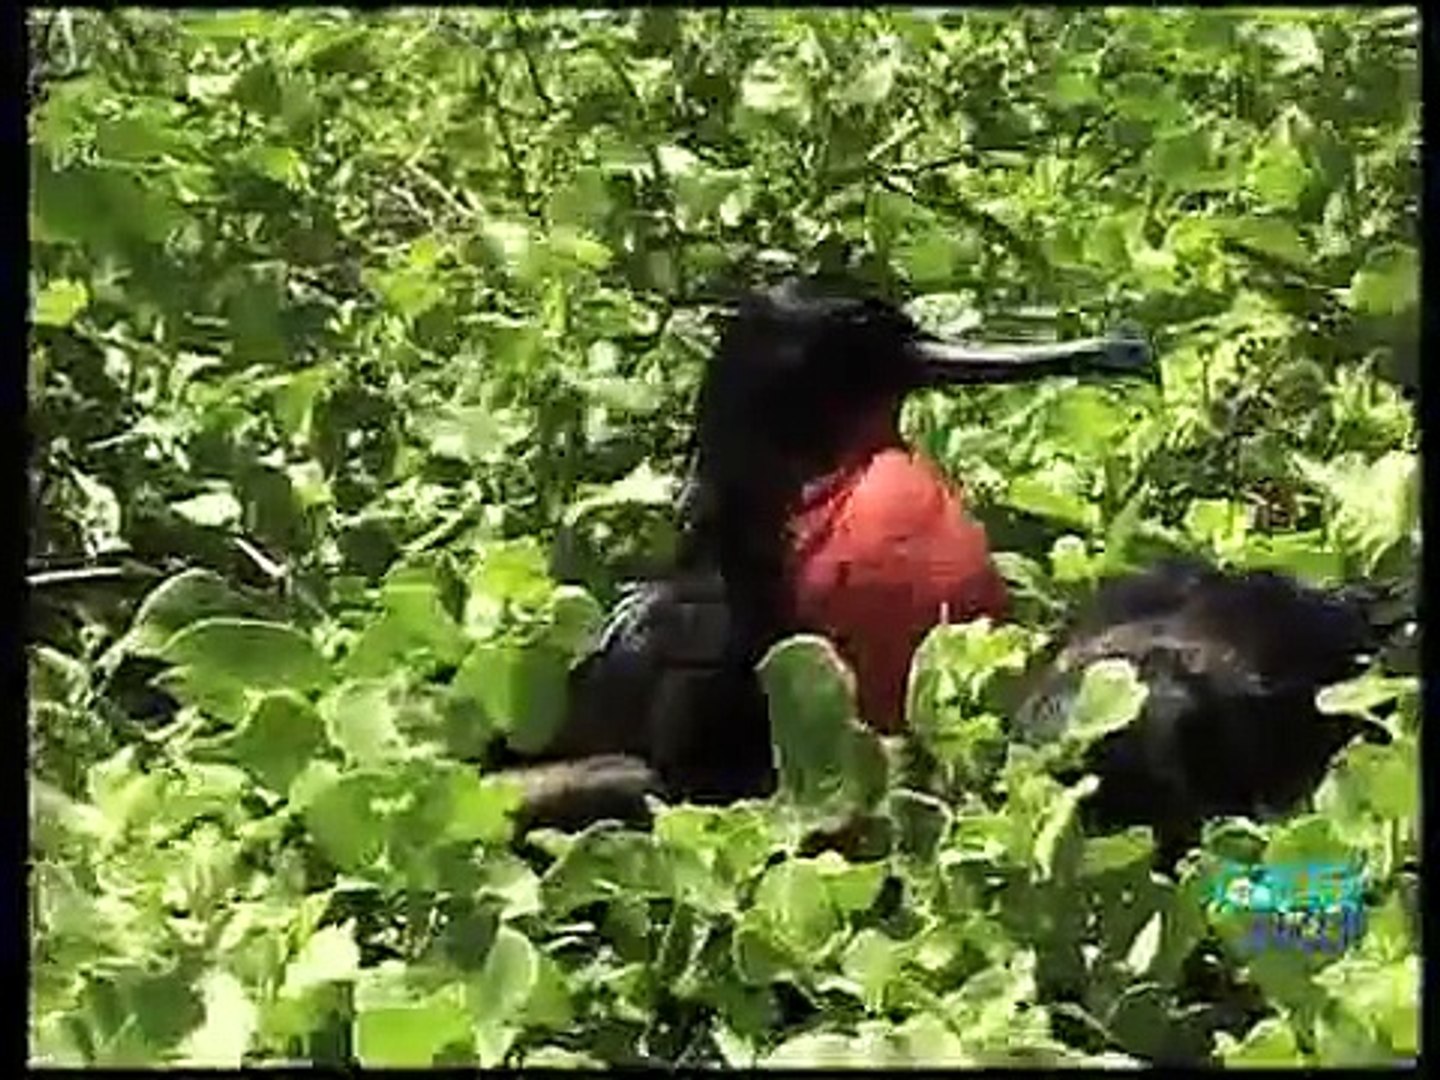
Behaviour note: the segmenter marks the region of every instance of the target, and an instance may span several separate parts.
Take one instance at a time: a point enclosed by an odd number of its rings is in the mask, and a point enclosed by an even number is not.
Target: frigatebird
[[[1384,592],[1368,585],[1322,590],[1269,571],[1227,572],[1192,559],[1172,559],[1139,573],[1107,581],[1065,635],[1059,653],[1044,666],[1016,716],[1015,734],[1031,742],[1052,740],[1061,732],[1086,667],[1097,660],[1117,658],[1132,662],[1149,693],[1135,722],[1104,737],[1063,780],[1093,772],[1101,783],[1080,811],[1087,829],[1101,830],[1147,824],[1155,829],[1158,863],[1170,865],[1197,840],[1203,820],[1232,814],[1262,818],[1288,811],[1317,785],[1334,755],[1357,736],[1371,742],[1390,742],[1389,729],[1366,718],[1320,712],[1315,695],[1324,687],[1360,674],[1382,644],[1384,620],[1375,614]]]
[[[966,512],[962,494],[925,458],[904,445],[897,422],[904,397],[920,388],[1024,381],[1094,372],[1155,377],[1150,350],[1137,335],[1119,335],[1046,345],[980,346],[928,334],[891,302],[832,290],[817,282],[793,280],[743,298],[730,317],[700,385],[674,572],[636,587],[614,610],[595,649],[571,672],[569,717],[544,756],[566,764],[551,767],[545,790],[552,795],[564,770],[593,792],[585,760],[607,775],[622,775],[637,818],[647,789],[677,800],[720,802],[767,794],[775,784],[768,714],[755,669],[767,647],[788,634],[807,630],[828,636],[855,672],[861,717],[882,733],[901,729],[905,679],[914,648],[935,623],[1007,614],[1007,590],[990,557],[984,531]],[[538,822],[573,819],[550,797]]]

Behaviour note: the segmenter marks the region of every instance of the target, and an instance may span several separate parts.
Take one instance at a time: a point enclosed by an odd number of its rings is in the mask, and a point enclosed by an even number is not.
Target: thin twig
[[[548,111],[553,111],[555,107],[553,100],[545,89],[527,42],[523,41],[524,32],[513,9],[506,8],[507,18],[516,36],[516,42],[525,64],[534,93]]]

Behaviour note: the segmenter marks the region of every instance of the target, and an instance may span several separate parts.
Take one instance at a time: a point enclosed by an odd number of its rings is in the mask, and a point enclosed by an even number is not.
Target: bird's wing
[[[661,776],[669,793],[678,797],[705,796],[732,789],[753,790],[756,773],[769,771],[768,715],[743,642],[738,640],[734,617],[722,580],[716,574],[697,574],[668,580],[641,583],[627,592],[610,616],[594,649],[572,671],[568,720],[547,751],[547,756],[573,758],[607,754],[629,754],[648,762]]]

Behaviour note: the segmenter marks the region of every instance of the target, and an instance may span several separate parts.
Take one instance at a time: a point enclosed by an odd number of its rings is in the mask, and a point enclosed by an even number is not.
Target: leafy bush
[[[1177,550],[1331,583],[1363,578],[1401,585],[1399,623],[1413,617],[1418,487],[1415,417],[1402,388],[1418,381],[1418,58],[1414,11],[485,11],[59,11],[32,14],[30,405],[34,486],[30,683],[32,830],[31,1061],[55,1064],[951,1064],[1155,1061],[1311,1065],[1414,1060],[1418,1035],[1418,700],[1413,648],[1328,696],[1328,707],[1371,712],[1391,703],[1394,743],[1347,750],[1307,810],[1279,823],[1217,822],[1174,880],[1150,873],[1148,832],[1084,837],[1049,757],[1004,743],[1005,682],[1098,578]],[[1017,624],[936,628],[911,677],[912,742],[892,747],[854,725],[846,678],[823,641],[795,638],[766,659],[784,787],[765,804],[663,809],[652,835],[603,827],[512,846],[513,790],[470,765],[494,738],[541,743],[563,708],[563,676],[623,578],[664,558],[690,398],[712,339],[705,315],[727,289],[777,271],[843,269],[915,300],[929,324],[1028,334],[1039,317],[1068,335],[1134,318],[1157,336],[1162,388],[1059,386],[917,396],[904,417],[909,435],[963,482],[1016,589]],[[1345,956],[1243,952],[1239,924],[1205,906],[1205,881],[1221,859],[1317,860],[1359,853],[1369,869],[1367,935]],[[1127,721],[1143,692],[1125,669],[1098,668],[1081,696],[1082,738]],[[848,822],[850,859],[811,841]]]

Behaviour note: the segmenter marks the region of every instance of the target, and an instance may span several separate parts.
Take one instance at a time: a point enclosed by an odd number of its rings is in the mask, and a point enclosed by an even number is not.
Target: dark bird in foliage
[[[1388,743],[1390,735],[1381,725],[1350,716],[1321,714],[1316,705],[1317,690],[1359,674],[1380,644],[1363,589],[1325,591],[1270,572],[1227,573],[1197,562],[1176,560],[1105,584],[1063,640],[1064,644],[1017,715],[1017,734],[1035,742],[1057,736],[1088,664],[1115,657],[1132,662],[1150,692],[1134,723],[1103,738],[1068,782],[1089,771],[1099,776],[1100,786],[1083,805],[1082,817],[1093,830],[1148,824],[1156,829],[1158,858],[1171,863],[1197,840],[1201,821],[1226,814],[1265,817],[1291,808],[1318,784],[1333,756],[1356,737]]]
[[[728,322],[701,385],[676,565],[669,577],[641,584],[616,607],[595,650],[572,672],[570,716],[546,756],[571,760],[618,753],[647,764],[665,796],[709,803],[769,793],[774,781],[767,707],[754,669],[768,647],[787,634],[810,630],[831,637],[856,673],[861,717],[881,732],[901,727],[905,680],[912,653],[924,634],[937,622],[1007,614],[1006,588],[990,559],[984,531],[966,512],[961,493],[900,438],[897,418],[905,395],[923,387],[1002,383],[1099,372],[1154,376],[1149,350],[1141,340],[1124,337],[1012,348],[971,346],[930,336],[891,303],[830,293],[814,283],[793,282],[744,298]]]

